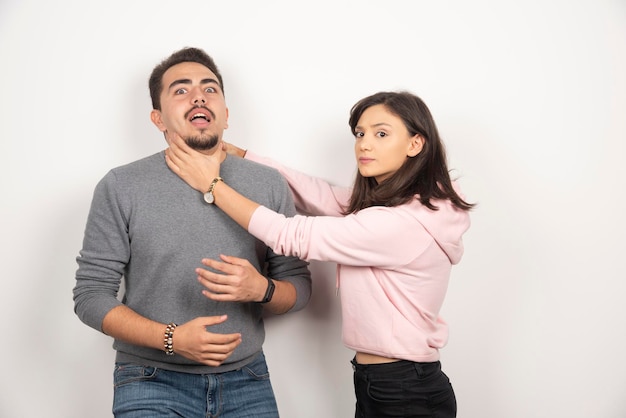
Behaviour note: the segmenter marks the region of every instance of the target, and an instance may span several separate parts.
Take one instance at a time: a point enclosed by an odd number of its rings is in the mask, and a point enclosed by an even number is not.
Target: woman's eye
[[[365,135],[361,132],[356,132],[355,134],[355,138],[361,138]]]

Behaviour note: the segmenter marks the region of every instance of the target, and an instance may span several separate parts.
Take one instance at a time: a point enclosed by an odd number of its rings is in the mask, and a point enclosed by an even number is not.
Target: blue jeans
[[[356,418],[381,418],[386,417],[421,418],[451,418],[456,417],[457,408],[455,394],[448,378],[442,371],[440,362],[422,363],[408,361],[404,360],[390,363],[366,365],[359,364],[352,360],[354,372],[354,383],[356,398]]]
[[[158,368],[125,363],[115,365],[114,376],[114,389],[113,412],[115,417],[131,418],[156,417],[190,417],[207,418],[211,417],[230,418],[256,417],[275,418],[279,416],[266,362],[262,352],[256,359],[241,369],[217,374],[192,374],[170,371]]]

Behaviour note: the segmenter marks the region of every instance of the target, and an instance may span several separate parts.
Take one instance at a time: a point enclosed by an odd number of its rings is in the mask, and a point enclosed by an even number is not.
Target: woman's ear
[[[410,139],[410,143],[407,152],[407,156],[409,157],[413,157],[419,154],[423,148],[424,142],[425,144],[425,139],[419,134],[417,134]]]

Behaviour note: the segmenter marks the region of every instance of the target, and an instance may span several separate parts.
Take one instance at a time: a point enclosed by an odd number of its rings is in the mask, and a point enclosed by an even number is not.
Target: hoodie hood
[[[453,265],[460,262],[464,251],[462,236],[470,228],[470,221],[469,212],[457,208],[448,200],[433,200],[433,204],[439,209],[435,211],[431,210],[417,202],[421,207],[416,217],[445,253]],[[454,181],[453,186],[459,195],[464,198],[457,185]]]

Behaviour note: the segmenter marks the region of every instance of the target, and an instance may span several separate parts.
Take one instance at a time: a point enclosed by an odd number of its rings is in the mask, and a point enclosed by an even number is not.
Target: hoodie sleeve
[[[293,195],[296,208],[299,213],[311,215],[341,216],[350,199],[351,191],[349,188],[344,188],[332,185],[322,179],[310,176],[282,165],[275,161],[265,157],[260,156],[247,150],[245,158],[277,169],[286,180]]]
[[[441,225],[434,221],[430,222],[430,229],[424,226],[417,215],[421,214],[424,219],[429,211],[431,217],[440,218],[440,223],[445,223],[445,213],[427,209],[417,202],[397,207],[372,207],[344,217],[330,217],[326,216],[314,217],[298,216],[287,218],[264,207],[259,207],[254,213],[249,225],[249,231],[280,254],[293,255],[306,260],[329,261],[345,265],[387,268],[407,264],[417,257],[430,246],[435,244],[453,251],[455,255],[449,259],[459,258],[462,251],[461,235],[466,228],[462,218],[453,218],[455,224]],[[443,234],[440,238],[443,244],[432,233]],[[449,229],[457,230],[454,235]]]

